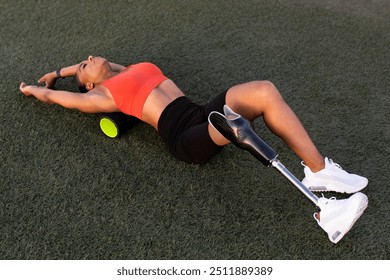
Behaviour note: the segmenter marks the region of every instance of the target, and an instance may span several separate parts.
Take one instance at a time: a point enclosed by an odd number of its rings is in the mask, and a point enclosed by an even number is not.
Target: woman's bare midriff
[[[157,130],[158,126],[158,122],[161,115],[165,108],[172,102],[179,97],[184,96],[184,94],[177,86],[172,80],[165,80],[151,92],[147,98],[143,108],[142,115],[142,121],[146,122],[152,126]]]

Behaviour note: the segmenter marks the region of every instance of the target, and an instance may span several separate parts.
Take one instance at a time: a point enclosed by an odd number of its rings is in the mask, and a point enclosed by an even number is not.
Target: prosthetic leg
[[[337,200],[334,197],[329,199],[323,197],[319,198],[314,194],[291,173],[287,170],[277,158],[278,154],[254,132],[249,121],[233,111],[226,105],[224,107],[224,115],[218,112],[211,112],[209,116],[209,123],[226,138],[239,147],[248,151],[257,158],[260,162],[266,166],[273,166],[283,175],[314,204],[321,210],[320,214],[315,212],[314,217],[317,222],[327,233],[330,241],[334,243],[339,242],[350,229],[363,213],[368,204],[368,197],[359,192],[354,194],[347,199]]]
[[[211,112],[209,116],[209,123],[226,138],[238,147],[248,151],[257,158],[260,162],[266,166],[273,166],[293,184],[297,188],[313,203],[317,206],[319,198],[304,185],[277,159],[278,155],[272,148],[255,133],[249,121],[233,111],[226,105],[224,107],[224,115],[218,112]]]

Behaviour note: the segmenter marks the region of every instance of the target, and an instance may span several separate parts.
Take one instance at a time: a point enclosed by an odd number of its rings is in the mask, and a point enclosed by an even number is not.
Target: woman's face
[[[93,88],[94,86],[103,82],[107,74],[110,73],[111,69],[109,62],[105,58],[99,57],[89,56],[86,60],[81,62],[78,67],[76,75],[79,83],[84,86],[89,90]],[[92,88],[88,88],[91,87],[92,85]]]

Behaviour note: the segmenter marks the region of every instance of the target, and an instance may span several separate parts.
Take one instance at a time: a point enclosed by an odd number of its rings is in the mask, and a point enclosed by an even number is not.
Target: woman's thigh
[[[228,90],[226,97],[226,103],[232,110],[248,119],[248,120],[252,121],[263,114],[267,108],[273,102],[277,99],[281,99],[280,93],[272,83],[268,81],[254,81],[242,84],[234,86]]]

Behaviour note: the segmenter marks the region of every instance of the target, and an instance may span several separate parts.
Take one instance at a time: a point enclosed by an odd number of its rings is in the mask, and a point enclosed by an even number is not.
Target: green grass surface
[[[0,74],[0,159],[0,259],[388,259],[390,252],[390,198],[389,183],[390,125],[389,79],[390,5],[388,0],[365,1],[312,0],[278,1],[233,0],[193,1],[164,0],[156,1],[1,1],[0,6]],[[128,64],[144,61],[153,61],[194,101],[204,103],[223,90],[235,84],[258,79],[269,79],[278,87],[289,104],[296,112],[323,154],[332,158],[346,169],[368,177],[370,182],[365,192],[369,198],[369,208],[340,244],[333,245],[312,217],[314,206],[272,168],[265,168],[248,153],[230,146],[204,166],[188,165],[172,158],[154,130],[142,123],[118,140],[105,137],[99,130],[98,117],[43,104],[32,98],[26,98],[17,90],[20,82],[34,83],[46,72],[81,61],[90,54],[104,56],[117,63]],[[279,152],[281,161],[300,179],[303,175],[300,160],[258,120],[254,125],[265,140]],[[70,90],[76,90],[74,79],[65,79],[58,82],[58,87]]]

